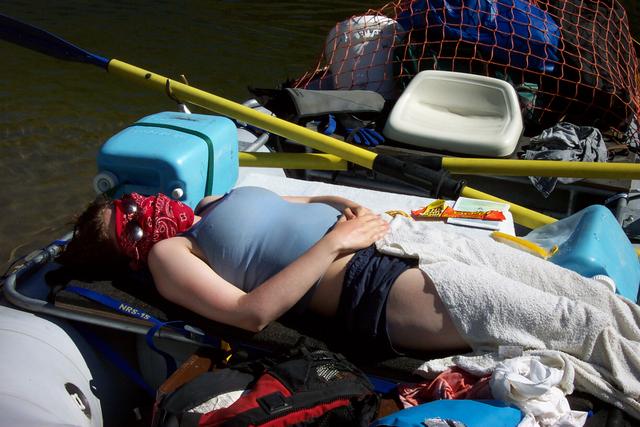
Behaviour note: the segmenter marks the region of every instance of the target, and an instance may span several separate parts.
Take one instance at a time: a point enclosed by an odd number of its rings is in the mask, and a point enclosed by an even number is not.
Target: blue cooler
[[[161,192],[185,203],[193,208],[204,196],[225,194],[234,186],[238,176],[238,156],[237,129],[230,119],[218,116],[172,112],[162,112],[145,117],[112,137],[101,148],[97,158],[99,172],[93,181],[96,191],[103,192],[115,189],[114,197],[133,192],[149,195]]]
[[[617,293],[637,303],[640,280],[640,263],[633,246],[612,214],[604,205],[593,205],[578,212],[581,216],[572,232],[566,240],[559,244],[558,252],[548,260],[556,264],[575,271],[587,277],[592,277],[598,275],[606,275],[615,281]]]

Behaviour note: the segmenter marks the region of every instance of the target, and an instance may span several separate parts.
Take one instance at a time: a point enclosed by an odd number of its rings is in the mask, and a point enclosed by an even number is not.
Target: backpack
[[[170,393],[160,397],[155,406],[152,426],[158,427],[270,426],[368,426],[375,416],[379,405],[379,399],[367,377],[340,354],[321,350],[312,351],[300,345],[286,355],[246,362],[212,372],[204,373]]]

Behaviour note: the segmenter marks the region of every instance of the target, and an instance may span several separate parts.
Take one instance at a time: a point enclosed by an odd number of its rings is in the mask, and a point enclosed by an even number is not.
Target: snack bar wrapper
[[[459,218],[476,219],[492,221],[501,221],[506,219],[504,213],[498,210],[480,211],[461,211],[455,210],[446,204],[445,200],[438,199],[423,208],[411,211],[412,216],[417,219],[434,219],[434,220],[450,218]]]

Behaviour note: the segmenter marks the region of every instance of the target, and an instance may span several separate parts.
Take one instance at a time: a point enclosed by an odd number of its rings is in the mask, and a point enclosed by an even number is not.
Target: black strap
[[[385,175],[397,178],[414,185],[424,188],[430,189],[432,196],[436,198],[447,197],[455,199],[460,196],[461,191],[466,185],[464,180],[456,180],[450,177],[449,173],[445,170],[434,170],[417,164],[412,162],[404,161],[388,155],[378,154],[374,160],[372,169]]]

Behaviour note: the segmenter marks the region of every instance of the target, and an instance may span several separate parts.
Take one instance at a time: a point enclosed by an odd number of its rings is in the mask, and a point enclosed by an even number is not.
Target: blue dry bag
[[[409,10],[399,14],[398,21],[405,29],[444,29],[444,40],[461,40],[477,43],[486,60],[532,71],[553,73],[555,63],[558,59],[557,50],[560,34],[559,27],[549,14],[525,0],[418,0],[412,2]],[[428,34],[438,34],[439,30]]]
[[[438,400],[402,410],[377,420],[370,427],[394,426],[401,427],[422,427],[429,426],[429,420],[448,420],[460,423],[466,427],[516,427],[524,416],[519,409],[498,401],[490,400],[483,401],[471,400]]]

